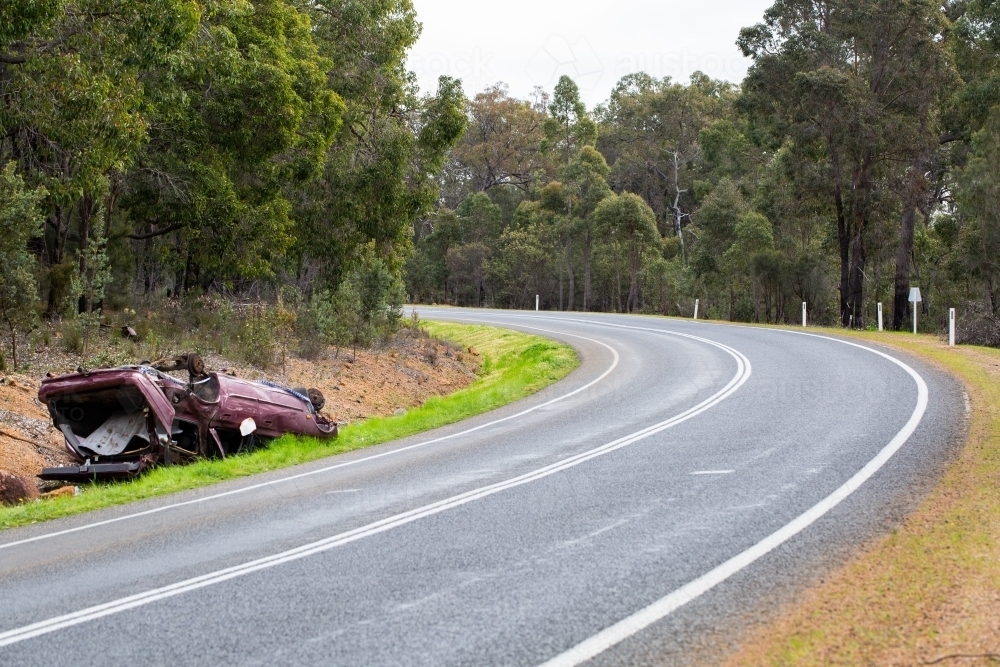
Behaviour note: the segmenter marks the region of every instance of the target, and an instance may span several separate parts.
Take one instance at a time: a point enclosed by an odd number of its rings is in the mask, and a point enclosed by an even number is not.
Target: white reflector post
[[[956,346],[956,316],[955,309],[951,308],[949,311],[949,346]]]
[[[538,311],[539,311],[539,295],[536,295],[535,310]]]
[[[877,307],[877,311],[878,331],[883,331],[883,312],[882,303],[878,301]]]
[[[807,326],[807,303],[802,301],[802,326],[805,327]]]
[[[699,300],[697,299],[696,298],[694,309],[694,314],[693,319],[697,320],[698,316],[699,304]]]

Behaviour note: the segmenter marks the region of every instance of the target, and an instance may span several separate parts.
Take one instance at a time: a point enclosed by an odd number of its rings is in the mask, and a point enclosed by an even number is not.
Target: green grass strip
[[[432,335],[466,348],[475,347],[482,361],[479,377],[469,386],[452,394],[428,399],[423,405],[398,416],[373,418],[344,427],[337,439],[324,441],[309,438],[286,436],[273,442],[268,448],[247,455],[235,456],[222,460],[202,460],[187,466],[157,468],[138,479],[126,482],[82,487],[78,495],[48,499],[11,507],[0,507],[0,530],[209,485],[222,481],[287,467],[401,438],[449,424],[501,407],[538,391],[564,377],[578,366],[579,361],[572,347],[537,336],[488,326],[425,321],[421,325]]]

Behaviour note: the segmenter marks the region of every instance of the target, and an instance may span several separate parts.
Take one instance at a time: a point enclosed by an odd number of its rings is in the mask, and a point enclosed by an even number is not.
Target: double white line
[[[912,368],[894,357],[869,347],[831,337],[795,332],[787,332],[833,341],[864,350],[884,358],[902,368],[916,383],[918,392],[916,405],[908,421],[889,443],[868,463],[839,488],[792,521],[748,549],[734,556],[708,572],[628,617],[612,625],[544,663],[541,667],[576,667],[659,621],[769,553],[807,528],[848,497],[885,465],[892,456],[904,445],[920,423],[928,404],[928,388],[922,377]]]
[[[739,389],[751,375],[751,365],[746,357],[734,349],[716,342],[687,334],[662,332],[707,343],[725,351],[737,361],[737,372],[723,389],[699,404],[673,417],[603,445],[511,479],[486,486],[371,523],[365,526],[273,555],[95,606],[0,633],[0,647],[6,646],[185,593],[313,555],[420,520],[515,487],[542,479],[627,446],[681,423],[711,408]],[[615,363],[619,357],[615,351]]]

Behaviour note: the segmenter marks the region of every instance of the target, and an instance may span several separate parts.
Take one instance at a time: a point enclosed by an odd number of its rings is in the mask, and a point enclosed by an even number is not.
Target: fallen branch
[[[0,435],[2,435],[34,446],[36,444],[34,441],[15,435],[4,430],[0,428]]]
[[[951,654],[943,656],[931,661],[924,661],[923,664],[930,665],[937,664],[947,660],[958,659],[981,659],[983,658],[1000,660],[1000,654],[996,653],[983,653],[981,654]]]
[[[0,435],[8,437],[15,440],[29,444],[36,448],[40,448],[59,453],[63,452],[63,450],[59,448],[43,442],[38,442],[17,436],[2,429],[0,429]]]

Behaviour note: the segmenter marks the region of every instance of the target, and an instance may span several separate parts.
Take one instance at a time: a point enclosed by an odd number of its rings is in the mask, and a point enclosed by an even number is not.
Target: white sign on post
[[[917,334],[917,304],[922,301],[919,287],[914,287],[910,289],[909,300],[913,305],[913,333]]]

